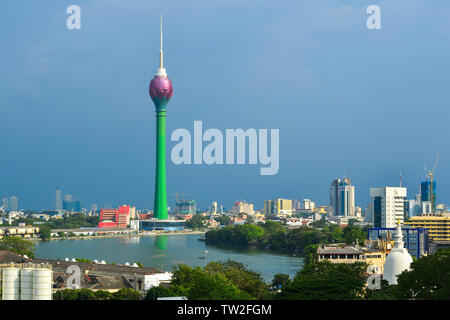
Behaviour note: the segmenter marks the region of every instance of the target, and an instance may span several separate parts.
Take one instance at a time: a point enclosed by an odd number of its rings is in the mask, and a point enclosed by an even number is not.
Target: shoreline
[[[25,240],[36,241],[40,241],[69,240],[92,239],[110,238],[127,237],[150,236],[173,235],[179,235],[200,234],[204,234],[208,231],[190,231],[188,232],[164,232],[148,233],[126,234],[109,235],[97,236],[80,236],[57,238],[43,239],[35,238],[31,239],[27,239]]]

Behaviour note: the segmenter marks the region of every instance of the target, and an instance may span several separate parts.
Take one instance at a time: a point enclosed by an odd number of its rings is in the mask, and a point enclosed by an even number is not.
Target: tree
[[[219,222],[220,225],[226,225],[224,226],[231,224],[231,218],[229,216],[225,215],[222,214],[222,215],[215,219],[215,220]]]
[[[333,264],[327,261],[322,262],[316,262],[308,264],[300,271],[295,276],[292,283],[286,287],[287,288],[277,295],[277,298],[284,299],[307,300],[355,300],[362,299],[365,291],[365,285],[366,281],[365,272],[368,266],[364,263],[342,264]]]
[[[200,214],[195,214],[191,219],[185,222],[185,224],[186,228],[194,230],[201,229],[205,228],[207,217]]]
[[[45,240],[50,240],[51,238],[51,231],[50,227],[43,225],[42,224],[39,228],[39,232],[40,238],[41,238]]]
[[[349,225],[343,229],[343,235],[345,242],[345,243],[350,244],[356,243],[356,242],[360,243],[364,243],[364,241],[366,238],[366,234],[363,229],[359,227],[351,226]]]
[[[288,274],[278,273],[276,274],[275,274],[273,279],[271,283],[271,286],[272,290],[283,290],[290,285],[292,281],[291,280]]]
[[[398,299],[417,300],[450,300],[450,249],[441,249],[433,255],[422,257],[411,264],[411,271],[406,271],[400,274],[397,279],[398,284],[396,289],[395,294]]]
[[[246,220],[245,223],[246,224],[254,224],[255,222],[254,218],[250,215],[248,215]]]
[[[325,217],[322,216],[322,218],[320,220],[312,222],[310,225],[311,226],[315,228],[323,228],[329,225],[329,222],[326,221]]]
[[[109,292],[104,290],[98,290],[94,292],[94,297],[95,295],[96,300],[110,300],[112,296],[112,293]]]
[[[140,296],[139,292],[131,288],[123,288],[118,291],[113,293],[111,299],[112,300],[140,300]]]
[[[250,270],[243,264],[239,262],[230,259],[224,262],[211,262],[206,266],[205,271],[212,273],[218,273],[222,274],[236,286],[240,290],[247,292],[252,298],[257,299],[266,299],[270,296],[269,288],[266,284],[260,273]]]
[[[0,250],[7,250],[15,253],[21,255],[26,255],[30,258],[34,258],[34,253],[35,247],[32,241],[22,239],[22,238],[14,236],[9,236],[4,239],[0,241]]]
[[[148,290],[144,299],[145,300],[157,300],[157,298],[162,297],[169,297],[174,296],[174,292],[169,288],[161,286],[155,286],[153,287],[152,287]]]
[[[192,267],[180,264],[174,268],[172,281],[170,288],[175,295],[180,296],[185,296],[190,300],[246,300],[251,299],[251,296],[247,293],[238,289],[234,284],[221,273],[213,273],[203,270],[199,267]]]

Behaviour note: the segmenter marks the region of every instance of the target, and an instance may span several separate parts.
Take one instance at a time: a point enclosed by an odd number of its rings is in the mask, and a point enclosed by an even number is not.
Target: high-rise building
[[[341,179],[334,179],[331,185],[330,190],[330,198],[331,216],[355,216],[355,187],[351,185],[351,182],[349,178],[345,178]]]
[[[58,210],[62,210],[62,198],[61,189],[57,188],[55,191],[55,210],[60,211]]]
[[[364,221],[368,223],[373,224],[374,208],[374,202],[372,201],[370,201],[367,206],[367,207],[364,211]]]
[[[292,206],[294,210],[297,210],[302,209],[302,202],[299,200],[296,199],[292,200]]]
[[[274,213],[273,204],[273,200],[264,200],[264,214],[266,215],[270,215]]]
[[[421,210],[421,214],[431,214],[432,212],[432,205],[430,201],[422,201]]]
[[[72,212],[81,212],[82,210],[82,205],[81,201],[77,200],[75,200],[73,196],[69,194],[67,194],[64,199],[62,203],[62,210]]]
[[[373,227],[378,228],[395,228],[399,220],[402,225],[405,220],[405,201],[407,193],[407,189],[404,187],[382,187],[380,188],[370,188],[370,195],[373,200]]]
[[[18,202],[18,197],[16,196],[12,196],[11,198],[10,196],[9,203],[9,207],[10,211],[18,211],[19,207]]]
[[[408,199],[410,200],[405,200],[405,208],[404,206],[405,212],[405,219],[408,219],[414,216],[420,215],[421,213],[421,206],[420,201],[418,201],[415,199]]]
[[[2,198],[2,207],[4,212],[9,212],[10,208],[9,210],[9,199],[7,198]]]
[[[254,209],[253,204],[245,202],[246,201],[239,201],[235,203],[234,204],[231,210],[231,212],[234,214],[238,214],[243,213],[249,215],[253,215],[254,213]]]
[[[436,181],[432,181],[434,182],[432,184],[431,181],[422,181],[420,187],[421,201],[424,202],[429,201],[432,205],[432,212],[436,212],[436,199],[437,201],[436,192]]]
[[[213,201],[210,208],[210,212],[214,214],[218,212],[218,203],[215,201]]]
[[[309,199],[303,199],[302,202],[301,209],[306,210],[308,210],[313,211],[315,208],[315,203]]]
[[[273,209],[275,215],[282,216],[292,215],[293,211],[292,210],[292,200],[280,198],[273,200]]]
[[[176,202],[175,207],[173,212],[176,214],[189,215],[197,214],[196,213],[196,202],[195,200],[191,200],[177,199]],[[155,218],[161,219],[155,216]]]
[[[161,43],[160,56],[160,65],[155,76],[150,82],[149,93],[155,105],[156,109],[156,165],[155,188],[154,213],[154,217],[158,219],[168,219],[167,197],[166,182],[166,161],[165,157],[166,151],[166,111],[167,105],[173,93],[173,88],[171,80],[167,76],[166,70],[163,66],[163,46],[162,23],[162,19],[161,17],[160,28],[160,39]]]

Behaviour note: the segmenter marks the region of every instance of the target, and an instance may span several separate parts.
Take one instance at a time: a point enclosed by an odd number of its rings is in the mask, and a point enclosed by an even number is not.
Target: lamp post
[[[207,255],[208,251],[206,250],[204,251],[205,255],[205,268],[207,264]]]

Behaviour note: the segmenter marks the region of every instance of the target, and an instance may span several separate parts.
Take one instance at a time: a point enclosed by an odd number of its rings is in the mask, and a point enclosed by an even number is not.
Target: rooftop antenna
[[[163,27],[162,15],[160,15],[160,68],[163,69],[163,36],[162,25]]]
[[[402,187],[402,174],[400,170],[400,187]]]

